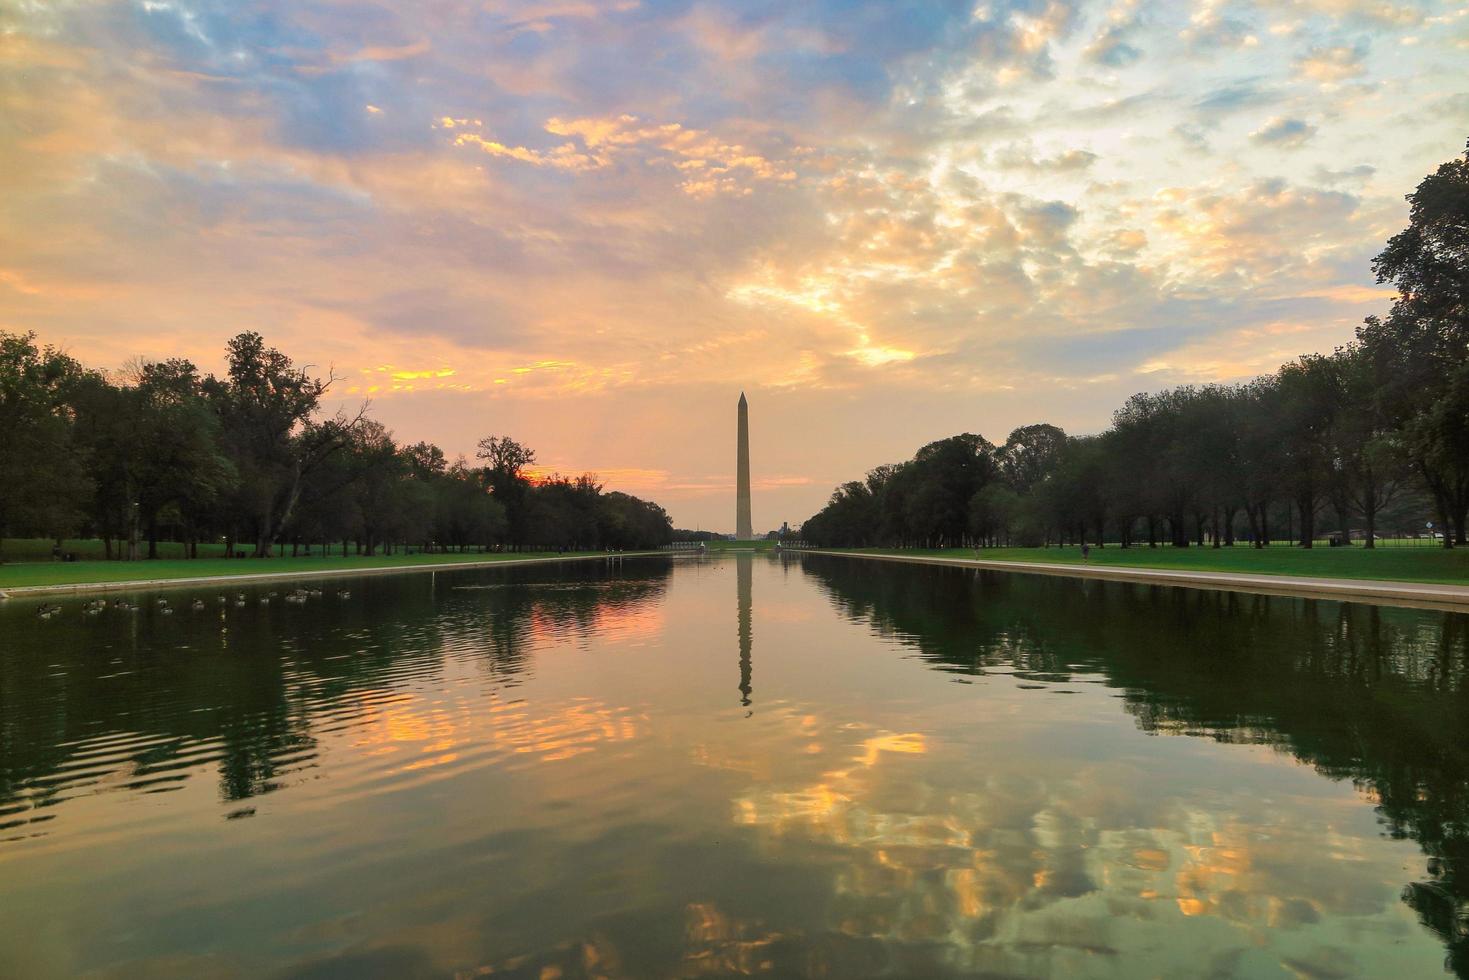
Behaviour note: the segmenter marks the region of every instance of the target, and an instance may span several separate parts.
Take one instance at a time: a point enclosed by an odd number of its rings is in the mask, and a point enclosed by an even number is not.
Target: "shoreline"
[[[656,556],[664,553],[641,551],[611,554],[563,555],[522,558],[390,565],[362,568],[314,569],[157,579],[135,579],[112,582],[74,583],[30,586],[0,587],[0,600],[52,595],[123,591],[236,583],[350,577],[371,575],[519,566],[532,564],[571,561],[610,560],[616,558]]]
[[[1378,580],[1329,578],[1094,565],[1029,562],[813,549],[796,553],[840,557],[892,561],[1051,576],[1107,580],[1202,589],[1349,601],[1469,613],[1469,586]]]

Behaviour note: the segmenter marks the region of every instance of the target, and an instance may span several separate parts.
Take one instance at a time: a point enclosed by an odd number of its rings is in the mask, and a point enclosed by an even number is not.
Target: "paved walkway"
[[[1130,567],[1022,562],[910,555],[898,555],[812,550],[798,553],[976,568],[1031,574],[1113,580],[1195,588],[1369,602],[1377,604],[1469,611],[1469,586],[1393,581],[1343,579]]]
[[[105,591],[132,591],[164,588],[329,578],[352,577],[370,575],[518,566],[550,562],[608,560],[659,554],[664,552],[627,552],[613,555],[600,554],[538,557],[534,558],[444,562],[428,564],[406,564],[361,568],[316,569],[197,577],[12,587],[0,589],[0,599],[72,594]]]

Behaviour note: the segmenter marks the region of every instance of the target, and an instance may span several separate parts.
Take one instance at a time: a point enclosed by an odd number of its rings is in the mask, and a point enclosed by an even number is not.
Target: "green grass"
[[[601,552],[551,553],[439,553],[366,557],[350,556],[249,559],[204,558],[196,559],[164,559],[132,562],[82,561],[67,563],[50,561],[48,547],[45,552],[49,560],[0,565],[0,589],[55,585],[65,585],[259,574],[289,575],[304,572],[331,571],[351,571],[384,568],[410,568],[416,565],[500,561],[542,557],[568,557]]]
[[[1443,584],[1469,585],[1469,548],[1381,548],[1377,549],[1317,547],[1309,550],[1289,547],[1254,549],[1243,545],[1215,550],[1211,548],[1134,547],[1127,549],[1112,546],[1091,549],[1090,565],[1351,579],[1364,579]],[[851,549],[868,553],[936,556],[1004,561],[1079,564],[1083,561],[1078,547],[926,550]]]

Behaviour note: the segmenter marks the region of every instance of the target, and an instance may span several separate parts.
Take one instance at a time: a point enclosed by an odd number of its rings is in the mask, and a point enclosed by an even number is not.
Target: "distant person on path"
[[[1089,562],[1090,550],[1090,545],[1084,542],[1081,547],[1081,555],[1084,563]]]

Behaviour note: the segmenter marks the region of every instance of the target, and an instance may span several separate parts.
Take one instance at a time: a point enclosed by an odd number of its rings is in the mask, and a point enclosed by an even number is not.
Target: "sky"
[[[181,355],[218,372],[225,339],[246,329],[337,380],[327,407],[370,407],[399,437],[470,454],[481,436],[509,434],[537,450],[542,471],[597,473],[606,485],[660,501],[680,526],[734,530],[735,402],[749,394],[756,530],[814,514],[836,484],[961,430],[1000,442],[1014,426],[1046,420],[1075,433],[1100,431],[1128,394],[1174,385],[1251,378],[1301,353],[1332,350],[1392,297],[1371,275],[1371,258],[1406,221],[1405,194],[1469,138],[1469,8],[1460,2],[1365,0],[1209,0],[1199,3],[894,0],[713,3],[648,0],[0,0],[0,331],[31,331],[96,368]]]

